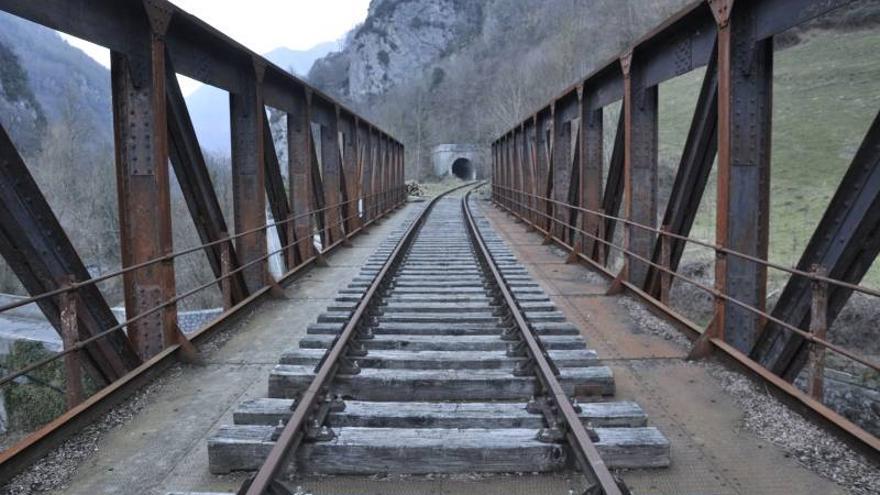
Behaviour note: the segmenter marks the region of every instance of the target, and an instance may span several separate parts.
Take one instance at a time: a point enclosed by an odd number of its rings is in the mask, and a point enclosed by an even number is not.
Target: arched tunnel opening
[[[452,174],[462,180],[471,180],[475,179],[474,167],[470,160],[463,158],[459,158],[452,164]]]

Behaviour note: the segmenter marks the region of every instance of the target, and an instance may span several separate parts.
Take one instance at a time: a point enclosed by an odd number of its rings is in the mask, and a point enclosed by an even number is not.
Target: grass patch
[[[769,260],[787,265],[796,265],[880,106],[880,61],[877,57],[880,35],[875,29],[847,32],[815,31],[801,35],[803,42],[776,53],[775,61],[771,171],[770,230]],[[702,69],[670,81],[660,87],[660,151],[661,174],[670,185],[682,151],[704,73]],[[715,176],[713,172],[692,232],[693,237],[710,240],[715,238]],[[880,288],[880,267],[876,262],[863,281],[863,285]],[[786,274],[770,271],[771,291],[785,283]]]

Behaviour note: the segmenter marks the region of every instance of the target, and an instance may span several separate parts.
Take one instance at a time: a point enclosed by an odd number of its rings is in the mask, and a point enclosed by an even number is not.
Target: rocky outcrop
[[[383,94],[395,85],[422,71],[433,62],[463,46],[481,31],[483,20],[483,3],[469,0],[372,0],[366,21],[350,34],[344,50],[318,61],[308,76],[323,88],[356,101],[363,101],[374,95]]]

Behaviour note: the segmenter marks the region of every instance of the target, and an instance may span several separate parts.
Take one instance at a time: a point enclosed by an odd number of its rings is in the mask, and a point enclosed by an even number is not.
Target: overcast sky
[[[299,50],[305,50],[323,42],[337,40],[353,27],[365,19],[370,0],[170,0],[176,5],[200,18],[254,51],[264,53],[281,46]],[[72,44],[80,48],[104,65],[109,67],[110,59],[109,52],[105,49],[65,35],[61,35]],[[189,95],[199,84],[183,78],[181,82],[183,92]]]

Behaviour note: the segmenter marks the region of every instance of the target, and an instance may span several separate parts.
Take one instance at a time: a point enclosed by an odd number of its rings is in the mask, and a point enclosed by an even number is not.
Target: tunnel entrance
[[[452,164],[452,174],[462,180],[475,180],[475,171],[472,162],[465,158],[459,158]]]

